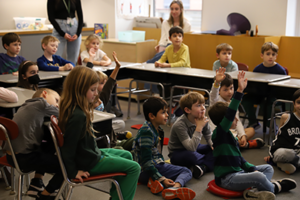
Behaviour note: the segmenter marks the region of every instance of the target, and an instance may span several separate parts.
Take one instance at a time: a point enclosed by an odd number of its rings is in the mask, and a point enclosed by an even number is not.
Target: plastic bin
[[[49,29],[45,25],[46,18],[42,18],[28,17],[15,17],[13,18],[15,22],[16,29],[21,30],[45,30]]]
[[[121,31],[119,32],[118,33],[118,40],[122,42],[141,42],[145,41],[145,31]]]

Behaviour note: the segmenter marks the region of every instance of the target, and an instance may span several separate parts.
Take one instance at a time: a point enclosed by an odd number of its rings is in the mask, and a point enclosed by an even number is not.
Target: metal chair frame
[[[150,97],[153,95],[149,94],[151,95],[145,94],[142,93],[144,92],[148,92],[149,90],[152,94],[151,90],[152,85],[157,85],[161,87],[162,89],[162,98],[165,99],[165,91],[164,87],[162,83],[146,81],[133,79],[133,80],[130,81],[128,93],[129,93],[128,102],[128,114],[127,119],[130,119],[130,115],[131,101],[131,96],[132,94],[137,95],[137,101],[138,115],[141,114],[140,109],[140,107],[139,96],[143,96]],[[149,83],[151,85],[150,88],[150,89],[139,89],[139,87],[138,83]],[[132,88],[133,81],[134,82],[136,82],[136,88]]]
[[[291,104],[291,105],[289,113],[293,113],[294,106],[293,105],[293,101],[286,100],[280,99],[278,99],[273,102],[271,116],[270,120],[270,125],[268,139],[268,144],[272,144],[270,143],[274,140],[276,133],[276,122],[275,120],[279,118],[280,119],[282,114],[286,113],[288,112],[285,112],[275,113],[275,109],[276,105],[278,102]],[[264,141],[265,139],[265,132],[263,135]]]
[[[23,172],[19,167],[15,154],[14,150],[11,143],[11,140],[15,139],[18,135],[18,128],[17,128],[17,132],[13,133],[14,136],[12,138],[9,128],[4,125],[8,122],[12,124],[17,127],[17,125],[16,123],[9,119],[2,117],[0,117],[0,134],[4,134],[5,138],[6,141],[8,145],[12,155],[11,155],[15,166],[11,171],[11,193],[9,194],[14,194],[15,187],[14,184],[14,169],[16,169],[19,174],[18,177],[18,184],[17,199],[20,200],[22,199],[23,185],[24,179],[24,175],[26,179],[26,189],[28,189],[30,184],[29,174],[33,172],[34,171],[27,172]]]
[[[209,94],[209,91],[205,89],[191,87],[176,85],[175,85],[171,87],[170,102],[173,102],[175,98],[179,98],[185,94],[186,94],[186,90],[197,91],[201,91],[206,93],[208,97],[208,104],[205,104],[206,107],[209,107],[209,101],[210,103],[209,98],[210,98]],[[183,95],[179,95],[173,96],[174,91],[177,87],[177,89],[182,89],[184,90],[184,94]],[[169,108],[169,119],[168,124],[170,127],[171,123],[171,117],[172,107],[172,103],[170,103]]]

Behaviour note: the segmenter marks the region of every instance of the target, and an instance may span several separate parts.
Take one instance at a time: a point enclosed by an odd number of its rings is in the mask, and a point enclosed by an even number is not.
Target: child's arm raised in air
[[[120,62],[119,62],[117,57],[117,53],[114,51],[112,55],[116,64],[116,66],[112,73],[111,72],[110,78],[114,79],[115,81],[117,76],[117,75],[121,66]]]
[[[226,69],[220,67],[220,68],[216,70],[215,82],[213,83],[209,96],[210,94],[210,106],[214,105],[217,101],[219,101],[218,97],[219,95],[219,88],[221,83],[225,78],[225,73]]]

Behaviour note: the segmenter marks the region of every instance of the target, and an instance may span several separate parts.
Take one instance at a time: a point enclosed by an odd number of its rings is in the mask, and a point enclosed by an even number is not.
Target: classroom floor
[[[208,182],[214,179],[213,172],[209,172],[202,177],[198,180],[193,178],[192,180],[188,182],[187,187],[193,189],[196,193],[195,200],[205,199],[214,200],[222,200],[223,198],[214,195],[206,191],[206,189]],[[298,187],[290,192],[278,194],[276,199],[279,200],[295,200],[299,198],[300,194],[300,174],[299,169],[294,175],[288,175],[274,167],[274,179],[288,178],[292,178],[298,182]],[[137,131],[130,128],[131,125],[138,124],[142,124],[144,121],[144,115],[137,115],[137,108],[136,103],[132,103],[131,110],[131,119],[127,119],[127,110],[128,102],[122,100],[120,102],[122,108],[123,114],[123,118],[126,123],[126,130],[130,130],[136,136]],[[99,192],[93,190],[89,188],[83,187],[78,187],[73,190],[72,200],[93,199],[100,199],[107,200],[109,199],[109,195]],[[242,153],[243,157],[249,162],[256,165],[264,164],[263,157],[268,155],[268,147],[266,146],[260,149],[243,150]],[[148,188],[144,185],[138,185],[137,188],[134,200],[159,200],[163,199],[160,194],[158,195],[153,195]],[[0,179],[0,200],[14,200],[14,195],[9,195],[9,191],[5,190],[5,185],[3,179]],[[165,132],[165,137],[170,137],[170,127],[166,126],[162,126]],[[109,189],[109,185],[106,183],[101,183],[94,186],[98,186],[104,189]],[[163,146],[163,154],[165,159],[169,159],[167,158],[168,151],[167,146]],[[256,132],[255,137],[263,138],[262,128]],[[33,198],[27,196],[23,196],[23,200],[33,200]],[[44,179],[45,185],[49,179],[50,175],[46,175]],[[243,199],[242,197],[237,199]]]

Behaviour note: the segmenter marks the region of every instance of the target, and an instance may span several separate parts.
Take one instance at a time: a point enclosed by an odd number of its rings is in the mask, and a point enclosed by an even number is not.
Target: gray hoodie
[[[19,134],[17,138],[12,141],[12,145],[15,152],[16,153],[28,154],[35,151],[39,151],[42,141],[44,134],[43,128],[44,118],[53,115],[58,116],[58,108],[47,103],[47,102],[44,98],[40,97],[41,98],[36,98],[27,100],[18,110],[16,114],[14,115],[13,120],[18,126],[19,130]],[[5,150],[9,150],[7,143],[3,146]]]

